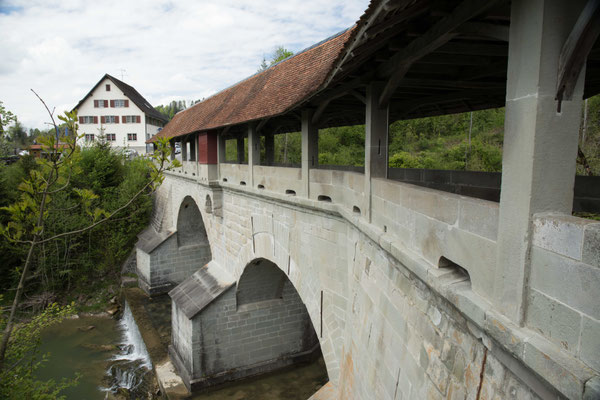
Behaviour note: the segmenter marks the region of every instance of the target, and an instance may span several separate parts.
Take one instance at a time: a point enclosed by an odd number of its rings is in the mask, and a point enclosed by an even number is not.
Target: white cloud
[[[135,88],[154,105],[163,104],[171,100],[204,98],[255,73],[263,56],[268,56],[278,44],[297,52],[352,25],[366,9],[369,0],[332,0],[325,2],[318,0],[289,0],[276,2],[264,0],[230,0],[212,1],[182,0],[174,1],[156,0],[134,1],[108,0],[93,2],[70,0],[0,0],[0,100],[28,127],[43,127],[47,118],[43,109],[29,89],[33,88],[49,103],[61,111],[73,107],[106,72],[120,78],[121,68],[126,70],[124,80]]]

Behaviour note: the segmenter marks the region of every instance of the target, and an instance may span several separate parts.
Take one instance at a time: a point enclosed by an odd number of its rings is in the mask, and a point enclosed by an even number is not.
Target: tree
[[[163,171],[177,167],[178,161],[169,161],[170,149],[167,139],[159,138],[157,150],[147,164],[150,173],[147,183],[127,201],[113,210],[108,211],[94,206],[99,196],[90,189],[79,189],[70,184],[73,171],[73,156],[77,149],[77,112],[65,112],[65,116],[57,116],[66,126],[70,134],[59,143],[59,128],[52,113],[42,99],[36,94],[49,114],[55,134],[38,138],[48,157],[39,159],[39,168],[31,170],[29,177],[20,184],[21,197],[18,201],[2,209],[10,214],[10,221],[4,226],[0,226],[0,233],[11,242],[28,246],[27,254],[20,272],[20,277],[0,345],[0,374],[4,370],[8,346],[14,326],[15,316],[32,263],[35,249],[39,246],[57,239],[89,231],[110,220],[116,215],[127,208],[139,197],[155,190],[164,178]],[[57,233],[49,237],[45,237],[45,227],[50,214],[58,211],[52,209],[52,198],[61,193],[66,193],[79,199],[79,207],[84,210],[88,217],[86,224],[74,230]]]
[[[39,355],[39,346],[43,330],[61,321],[75,312],[72,306],[60,307],[54,302],[42,312],[26,323],[16,327],[6,355],[7,367],[0,374],[0,398],[29,400],[30,399],[48,399],[57,397],[61,391],[76,384],[78,379],[77,375],[74,379],[62,379],[59,383],[53,380],[41,381],[36,379],[35,372],[40,366],[48,360],[48,354]],[[0,318],[0,327],[4,326],[5,322],[3,318]]]
[[[267,64],[266,58],[264,57],[259,67],[258,72],[265,70],[269,67],[285,59],[294,55],[294,53],[280,45],[276,47],[272,54],[271,54],[269,63]]]
[[[16,116],[11,112],[5,108],[1,100],[0,102],[0,135],[1,137],[4,133],[4,127],[8,126],[11,122],[16,121]]]

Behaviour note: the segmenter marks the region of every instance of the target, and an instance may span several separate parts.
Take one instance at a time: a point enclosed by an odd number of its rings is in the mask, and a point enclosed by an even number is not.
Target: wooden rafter
[[[589,0],[580,15],[565,43],[560,54],[559,59],[557,87],[556,99],[558,100],[558,111],[560,111],[562,99],[570,100],[580,73],[586,61],[588,55],[600,33],[600,0]]]
[[[478,0],[464,0],[450,14],[443,18],[425,33],[414,40],[406,47],[391,58],[389,62],[385,64],[379,69],[380,75],[389,77],[379,100],[379,106],[384,107],[388,105],[394,91],[398,86],[414,62],[438,48],[452,39],[452,38],[458,34],[454,32],[460,25],[483,12],[495,4],[497,0],[484,1]]]

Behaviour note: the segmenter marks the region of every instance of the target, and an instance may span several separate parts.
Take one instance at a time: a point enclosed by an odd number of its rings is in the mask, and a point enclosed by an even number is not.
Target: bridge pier
[[[234,278],[214,261],[199,270],[169,293],[172,299],[172,344],[168,351],[189,390],[196,390],[257,374],[272,371],[295,363],[308,361],[320,355],[319,343],[306,308],[291,282],[277,266],[268,260],[258,259],[248,265],[237,282]]]

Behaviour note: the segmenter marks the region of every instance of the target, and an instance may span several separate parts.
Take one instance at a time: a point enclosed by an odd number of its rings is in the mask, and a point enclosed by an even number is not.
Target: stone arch
[[[282,301],[283,299],[284,290],[289,280],[285,275],[282,270],[270,261],[262,258],[253,261],[247,265],[239,279],[237,284],[236,297],[236,305],[238,309],[253,304],[257,304]]]
[[[186,196],[181,203],[179,209],[177,220],[177,238],[178,246],[181,247],[204,244],[208,244],[208,237],[202,216],[196,203],[191,196]]]
[[[338,384],[340,369],[340,346],[341,342],[335,339],[340,332],[331,332],[322,317],[322,305],[321,301],[322,289],[318,273],[312,274],[307,274],[305,269],[301,270],[296,262],[294,257],[289,251],[289,244],[285,245],[270,232],[261,232],[253,234],[252,240],[242,247],[238,254],[233,273],[239,282],[247,266],[257,259],[263,259],[269,261],[284,273],[286,277],[295,289],[306,308],[312,324],[316,331],[330,382],[335,386]]]

